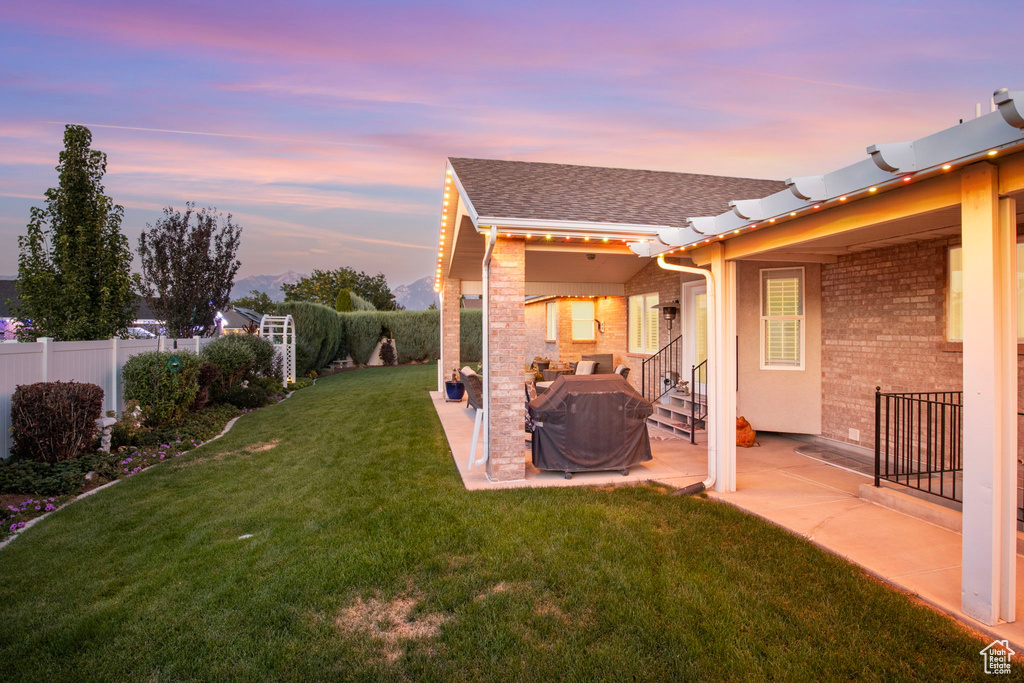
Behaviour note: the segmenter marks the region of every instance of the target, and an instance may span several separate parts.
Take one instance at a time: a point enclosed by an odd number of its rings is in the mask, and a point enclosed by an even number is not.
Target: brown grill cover
[[[532,439],[532,464],[539,469],[570,472],[620,470],[652,459],[646,420],[653,413],[653,406],[619,374],[581,376],[565,375],[557,378],[548,390],[529,403],[530,414],[536,422]]]

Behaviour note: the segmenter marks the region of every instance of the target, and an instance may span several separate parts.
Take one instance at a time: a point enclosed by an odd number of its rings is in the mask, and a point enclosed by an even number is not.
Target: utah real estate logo
[[[1009,674],[1011,667],[1011,659],[1015,652],[1010,648],[1007,640],[996,640],[980,651],[982,657],[984,662],[984,670],[986,674]]]

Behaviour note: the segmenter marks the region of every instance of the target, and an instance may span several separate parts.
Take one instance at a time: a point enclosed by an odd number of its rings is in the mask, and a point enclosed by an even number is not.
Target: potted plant
[[[461,401],[465,393],[465,388],[463,383],[459,378],[458,370],[453,370],[452,375],[452,379],[446,380],[445,385],[446,401],[453,402],[457,402]]]

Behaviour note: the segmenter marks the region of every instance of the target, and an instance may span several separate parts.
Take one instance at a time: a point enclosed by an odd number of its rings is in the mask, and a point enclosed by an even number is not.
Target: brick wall
[[[488,326],[488,352],[485,370],[486,380],[489,384],[490,406],[488,415],[490,452],[487,467],[488,478],[495,481],[524,479],[526,456],[524,432],[524,365],[526,353],[525,284],[525,247],[523,241],[498,239],[493,250],[490,265],[488,315],[484,323]]]
[[[945,341],[948,270],[948,247],[959,244],[958,236],[915,243],[839,257],[839,262],[822,267],[822,435],[828,438],[874,448],[874,392],[876,385],[887,391],[961,390],[962,386],[962,354],[959,343]],[[849,439],[849,428],[860,430],[860,441]],[[1018,392],[1024,369],[1018,356]]]
[[[525,309],[526,329],[526,352],[523,366],[537,357],[559,358],[559,351],[558,342],[546,342],[546,305],[551,299],[527,305]]]
[[[442,331],[441,368],[443,376],[446,380],[451,378],[453,369],[461,368],[461,330],[460,326],[461,316],[460,304],[461,292],[461,280],[454,278],[445,278],[442,284],[443,292],[441,298]]]

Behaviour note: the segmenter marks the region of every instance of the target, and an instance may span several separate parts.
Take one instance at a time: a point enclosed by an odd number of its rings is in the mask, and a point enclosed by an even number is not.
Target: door
[[[688,375],[683,379],[689,379],[690,367],[698,367],[697,375],[694,379],[695,386],[690,389],[700,394],[706,394],[707,372],[706,362],[708,349],[707,326],[707,289],[705,281],[687,283],[683,284],[683,297],[685,312],[685,327],[684,372]]]

